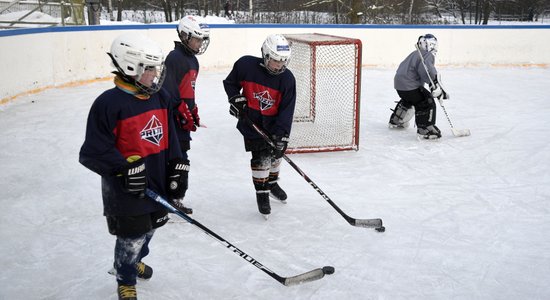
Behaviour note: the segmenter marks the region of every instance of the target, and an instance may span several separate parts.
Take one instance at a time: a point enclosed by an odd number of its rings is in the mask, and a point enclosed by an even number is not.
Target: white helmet
[[[196,17],[192,16],[184,16],[179,22],[177,31],[180,39],[185,48],[194,54],[198,55],[203,54],[207,50],[210,40],[210,30],[208,24],[199,22]],[[202,40],[202,44],[200,48],[196,50],[190,48],[188,43],[191,38],[196,38]]]
[[[286,69],[286,67],[290,61],[291,55],[291,50],[290,45],[286,38],[282,35],[278,34],[274,34],[267,37],[263,44],[261,49],[265,67],[270,74],[277,75],[283,73]],[[280,62],[285,62],[282,68],[278,70],[273,70],[268,67],[269,60],[272,60]]]
[[[110,52],[109,54],[113,63],[124,80],[137,86],[143,92],[150,95],[158,91],[160,88],[164,79],[164,55],[162,49],[152,40],[138,33],[125,33],[116,38],[112,43]],[[143,85],[139,81],[145,70],[151,68],[155,68],[158,74],[154,81],[152,86],[148,87]]]
[[[438,47],[438,43],[437,39],[434,35],[430,34],[425,34],[427,35],[420,36],[417,43],[420,49],[433,53],[434,55],[437,53]]]

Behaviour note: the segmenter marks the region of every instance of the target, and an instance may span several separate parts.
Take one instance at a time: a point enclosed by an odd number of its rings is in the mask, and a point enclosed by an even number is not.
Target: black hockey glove
[[[123,184],[124,188],[127,192],[142,195],[145,190],[147,186],[147,182],[146,173],[145,163],[143,159],[139,159],[135,161],[122,168],[121,173],[123,180]]]
[[[276,160],[282,157],[286,150],[288,145],[289,139],[289,137],[283,136],[274,136],[273,135],[272,140],[275,146],[272,151],[272,154]]]
[[[246,97],[243,96],[239,94],[240,95],[233,96],[230,100],[229,98],[230,107],[230,111],[229,111],[231,115],[237,118],[242,118],[244,114],[244,112],[247,106],[247,101]]]
[[[179,159],[170,160],[168,168],[168,193],[171,199],[179,199],[184,197],[188,186],[188,173],[190,169],[189,160],[179,158]]]

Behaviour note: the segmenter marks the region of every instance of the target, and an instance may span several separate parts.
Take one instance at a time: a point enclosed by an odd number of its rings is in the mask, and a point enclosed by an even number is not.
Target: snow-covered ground
[[[22,21],[29,22],[38,22],[57,23],[61,26],[61,18],[52,16],[44,13],[36,11],[29,14],[30,11],[26,10],[6,13],[0,15],[0,21],[14,21],[24,17]],[[102,25],[117,25],[140,24],[144,23],[135,20],[143,20],[143,12],[124,11],[123,17],[123,21],[110,21],[107,15],[103,16],[99,23]],[[209,24],[220,24],[235,23],[235,21],[223,17],[211,16],[210,15],[205,17],[197,16],[195,17],[200,21]],[[157,24],[161,23],[165,25],[164,19],[164,15],[160,12],[149,12],[148,17],[154,21],[148,23]],[[30,27],[47,27],[53,25],[43,24],[17,24],[17,28]],[[73,22],[72,18],[67,18],[65,22]],[[171,23],[177,24],[179,20]],[[86,21],[87,19],[87,15],[85,15]]]
[[[139,24],[143,24],[145,19],[147,19],[148,23],[157,24],[161,23],[165,24],[163,12],[157,11],[147,11],[144,19],[144,11],[123,11],[123,16],[122,21],[110,21],[110,17],[105,10],[101,16],[100,23],[102,25],[116,25]],[[515,26],[540,25],[548,25],[550,20],[547,16],[540,16],[540,20],[529,22],[510,21],[490,20],[489,21],[488,25],[511,25]],[[42,12],[36,12],[36,10],[22,20],[26,22],[52,22],[61,24],[61,18],[51,16]],[[231,20],[227,18],[209,15],[204,17],[198,16],[195,17],[208,24],[228,24],[235,23],[235,20]],[[11,12],[0,15],[0,21],[10,21],[17,20],[29,13],[28,9],[20,11]],[[36,24],[18,24],[17,27],[46,27],[52,25]],[[65,22],[73,22],[72,18],[67,18]],[[173,24],[177,24],[179,22],[174,20]],[[467,25],[474,25],[467,22]],[[87,21],[87,14],[85,14],[85,17]]]
[[[196,88],[202,119],[209,128],[200,128],[195,135],[190,154],[192,168],[187,199],[195,209],[194,218],[281,276],[291,276],[327,265],[335,266],[337,272],[320,280],[292,287],[283,286],[189,223],[173,222],[158,230],[151,244],[152,253],[144,260],[156,270],[151,281],[137,283],[139,299],[493,299],[550,299],[550,255],[550,105],[548,101],[550,70],[542,68],[448,68],[441,70],[444,82],[453,98],[445,104],[455,128],[470,128],[473,134],[468,137],[453,137],[444,114],[438,109],[438,124],[444,135],[440,141],[418,141],[413,127],[403,131],[388,130],[386,123],[397,96],[392,88],[393,69],[363,69],[361,116],[361,146],[358,152],[346,152],[290,155],[291,159],[345,212],[356,218],[383,218],[386,233],[351,226],[287,164],[283,163],[281,185],[289,195],[288,205],[272,202],[272,215],[266,222],[257,211],[249,167],[249,159],[228,109],[221,82],[228,72],[202,72]],[[111,267],[115,238],[108,233],[102,211],[99,177],[78,163],[78,152],[83,140],[88,110],[95,97],[113,84],[105,81],[76,87],[49,90],[20,98],[0,110],[0,207],[0,299],[116,299],[116,281],[107,271]]]

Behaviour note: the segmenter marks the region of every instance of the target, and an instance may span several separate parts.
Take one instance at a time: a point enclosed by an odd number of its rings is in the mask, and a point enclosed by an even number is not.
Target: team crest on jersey
[[[262,92],[256,93],[254,93],[254,98],[258,100],[260,105],[259,105],[261,110],[264,111],[270,109],[273,105],[275,101],[273,99],[267,90]]]
[[[141,139],[146,140],[158,146],[160,145],[160,141],[162,140],[163,136],[163,128],[161,123],[158,118],[154,115],[152,117],[147,124],[142,130],[140,133],[141,135]]]

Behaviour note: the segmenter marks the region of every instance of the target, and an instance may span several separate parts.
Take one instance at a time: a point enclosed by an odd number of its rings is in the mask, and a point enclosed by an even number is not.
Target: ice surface
[[[287,164],[283,162],[281,185],[290,196],[286,205],[273,201],[271,217],[266,222],[257,211],[249,167],[249,158],[228,107],[221,82],[228,72],[202,72],[197,83],[197,96],[202,120],[208,127],[196,131],[190,154],[192,168],[187,198],[194,210],[194,218],[281,276],[292,276],[326,265],[335,266],[336,272],[320,280],[293,287],[285,287],[242,259],[194,226],[184,222],[170,223],[158,230],[151,244],[152,252],[144,261],[156,270],[152,279],[137,285],[139,299],[531,299],[550,299],[550,293],[550,142],[550,70],[542,68],[442,68],[444,84],[453,97],[445,104],[455,128],[471,129],[470,137],[454,137],[442,111],[438,109],[438,125],[443,133],[442,139],[434,142],[417,140],[414,127],[400,132],[387,129],[387,122],[397,96],[391,83],[395,70],[363,68],[360,151],[350,152],[289,155],[292,159],[346,213],[357,218],[383,218],[386,233],[351,226]],[[0,110],[0,241],[0,299],[116,299],[116,281],[107,272],[111,266],[115,238],[108,233],[102,211],[99,176],[78,164],[78,152],[83,140],[88,110],[95,97],[114,84],[104,81],[77,87],[53,89],[20,98]]]

